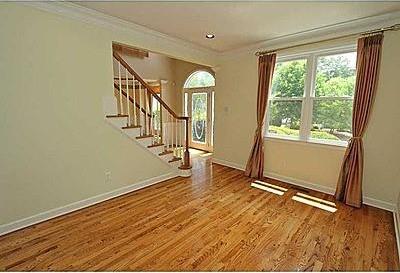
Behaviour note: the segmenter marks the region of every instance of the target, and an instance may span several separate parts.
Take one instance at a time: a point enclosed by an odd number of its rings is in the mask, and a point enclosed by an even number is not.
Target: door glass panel
[[[215,145],[214,144],[214,125],[215,121],[214,123],[215,116],[214,112],[215,112],[214,106],[215,100],[215,93],[216,92],[212,91],[211,102],[211,116],[212,114],[211,123],[211,146]]]
[[[193,142],[197,142],[199,143],[206,144],[206,139],[207,117],[207,93],[193,93],[192,96],[192,138]]]

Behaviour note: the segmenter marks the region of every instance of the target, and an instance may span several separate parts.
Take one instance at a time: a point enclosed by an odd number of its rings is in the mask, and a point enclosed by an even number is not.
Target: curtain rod
[[[372,35],[378,33],[382,33],[386,31],[393,31],[400,30],[400,24],[396,24],[391,26],[373,30],[367,31],[368,32],[355,33],[341,36],[322,40],[311,42],[290,46],[279,48],[274,49],[272,50],[258,51],[254,54],[257,56],[260,56],[275,53],[278,51],[299,47],[307,45],[315,44],[323,42],[332,41],[334,40],[346,38],[354,36],[359,36]]]

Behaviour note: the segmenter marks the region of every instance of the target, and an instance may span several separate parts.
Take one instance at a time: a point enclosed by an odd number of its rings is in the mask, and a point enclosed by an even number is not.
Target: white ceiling
[[[400,2],[284,2],[279,2],[75,2],[75,3],[100,12],[141,25],[156,31],[200,45],[219,52],[236,49],[245,46],[267,40],[304,31],[386,13],[400,10]],[[205,39],[205,33],[215,33],[215,39],[211,40]]]

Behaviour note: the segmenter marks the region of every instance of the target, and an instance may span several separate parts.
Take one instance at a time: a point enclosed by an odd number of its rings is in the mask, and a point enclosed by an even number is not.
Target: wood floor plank
[[[233,271],[237,270],[248,271],[273,270],[280,271],[368,270],[400,270],[399,265],[392,213],[368,206],[356,209],[337,203],[337,211],[332,213],[291,199],[299,189],[285,183],[269,179],[264,181],[289,189],[281,196],[251,187],[252,179],[245,177],[241,171],[213,163],[208,159],[199,157],[193,160],[193,175],[189,178],[175,178],[149,187],[0,237],[0,270],[52,270],[109,271],[113,270],[192,271],[206,270]],[[308,190],[308,195],[334,202],[333,196]]]

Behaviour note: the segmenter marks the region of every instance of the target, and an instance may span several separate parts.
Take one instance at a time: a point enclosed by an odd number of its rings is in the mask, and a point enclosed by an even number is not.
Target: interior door
[[[189,90],[185,90],[185,107],[190,118],[190,138],[189,142],[191,147],[203,150],[212,152],[213,148],[213,112],[213,101],[214,97],[213,88],[192,88]]]

